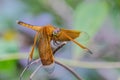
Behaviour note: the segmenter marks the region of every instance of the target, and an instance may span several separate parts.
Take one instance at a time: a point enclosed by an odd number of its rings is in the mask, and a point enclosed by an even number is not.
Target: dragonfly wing
[[[75,30],[66,30],[66,29],[60,29],[60,32],[57,34],[57,36],[54,37],[54,38],[56,41],[70,41],[70,39],[67,36],[71,37],[72,39],[75,39],[76,38],[79,37],[80,34],[81,33],[80,31],[75,31]],[[66,35],[68,35],[66,36]]]

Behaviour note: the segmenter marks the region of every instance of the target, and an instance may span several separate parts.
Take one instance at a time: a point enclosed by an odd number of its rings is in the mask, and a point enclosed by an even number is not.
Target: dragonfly
[[[55,58],[54,59],[54,54],[69,41],[71,41],[78,45],[78,46],[92,54],[92,51],[86,47],[74,40],[75,39],[78,37],[79,37],[79,36],[82,32],[75,30],[70,30],[61,28],[55,27],[53,25],[37,26],[26,23],[21,21],[17,21],[18,24],[25,27],[29,28],[35,31],[36,31],[35,38],[34,36],[34,41],[31,52],[30,53],[28,59],[28,64],[30,64],[30,62],[31,62],[33,58],[34,50],[35,46],[38,45],[39,56],[43,67],[44,67],[49,70],[51,70],[47,67],[49,67],[52,68],[50,67],[54,68]],[[53,41],[53,43],[59,45],[53,52],[53,50],[51,45],[51,41]],[[54,70],[50,71],[51,72]],[[59,42],[61,43],[58,43]]]

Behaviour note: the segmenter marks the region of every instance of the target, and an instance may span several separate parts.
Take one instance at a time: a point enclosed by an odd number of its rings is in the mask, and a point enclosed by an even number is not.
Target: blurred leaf
[[[113,23],[116,30],[118,30],[119,33],[120,30],[120,26],[119,28],[120,24],[120,11],[119,10],[115,8],[114,11],[113,9],[111,14],[112,14],[111,18],[112,16]]]
[[[15,68],[15,61],[2,61],[4,62],[0,62],[0,71],[2,72],[3,71],[14,70]]]
[[[7,80],[8,79],[16,76],[16,61],[2,61],[4,62],[0,62],[0,79],[5,80]]]
[[[47,5],[47,0],[33,0],[35,1],[31,0],[21,0],[26,6],[27,7],[26,12],[29,12],[35,15],[37,14],[37,15],[41,13],[42,12],[51,11],[50,7]]]
[[[17,42],[15,40],[9,41],[2,39],[0,39],[0,47],[1,51],[0,49],[0,54],[1,54],[5,53],[3,54],[8,53],[14,53],[18,51],[18,49]]]
[[[12,54],[18,51],[18,49],[16,41],[11,39],[12,35],[10,33],[9,36],[7,35],[6,34],[4,39],[0,39],[0,50],[1,48],[0,52],[0,56],[1,54],[0,59],[0,80],[6,80],[10,78],[12,80],[14,80],[12,78],[16,76],[16,61],[14,60],[8,60],[7,61],[8,57],[2,55],[5,55]],[[5,60],[3,61],[4,60],[1,61],[2,58],[6,59],[6,62]],[[9,37],[11,38],[8,38]]]
[[[94,37],[94,36],[102,24],[108,14],[109,8],[107,3],[103,1],[98,1],[100,2],[89,3],[85,3],[85,2],[81,4],[78,5],[75,11],[74,17],[75,17],[74,21],[74,25],[75,29],[77,29],[81,31],[87,32],[89,34],[90,38]],[[75,45],[74,52],[75,50],[74,57],[78,57],[80,52],[81,52],[80,48],[78,46],[76,47]],[[85,44],[85,42],[80,42],[83,44]],[[79,42],[79,39],[78,40]]]
[[[107,0],[110,6],[110,11],[111,9],[110,13],[111,13],[110,17],[112,18],[114,26],[117,32],[118,31],[119,33],[120,29],[119,25],[120,27],[120,21],[119,23],[120,19],[120,0]]]
[[[84,0],[66,0],[66,1],[72,8],[76,8],[76,7],[79,3],[83,1]]]

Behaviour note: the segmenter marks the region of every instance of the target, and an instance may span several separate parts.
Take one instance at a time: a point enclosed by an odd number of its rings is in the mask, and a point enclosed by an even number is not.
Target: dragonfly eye
[[[60,31],[60,30],[61,29],[57,28],[53,31],[52,35],[53,33],[53,36],[57,36]]]

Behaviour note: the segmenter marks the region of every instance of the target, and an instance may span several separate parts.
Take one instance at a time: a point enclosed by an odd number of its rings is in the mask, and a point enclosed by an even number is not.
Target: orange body
[[[50,43],[52,39],[51,37],[52,35],[51,36],[52,32],[52,31],[54,28],[49,26],[46,26],[42,27],[42,28],[39,33],[40,35],[38,48],[39,52],[39,55],[41,59],[42,64],[45,65],[49,65],[53,63],[54,61],[54,57],[52,53],[53,53]]]
[[[33,54],[35,45],[36,45],[36,41],[38,44],[39,54],[41,61],[43,65],[49,65],[53,63],[54,62],[54,58],[52,49],[50,44],[51,40],[56,41],[62,41],[60,42],[65,41],[72,41],[82,48],[85,49],[86,49],[90,51],[89,49],[80,44],[74,40],[74,39],[78,37],[81,32],[80,31],[70,30],[60,29],[55,27],[51,25],[47,25],[42,27],[40,26],[35,26],[28,24],[27,24],[23,22],[20,21],[17,23],[28,28],[30,28],[36,31],[37,33],[35,36],[33,47],[31,52],[29,56],[29,61],[33,60],[32,59]]]

